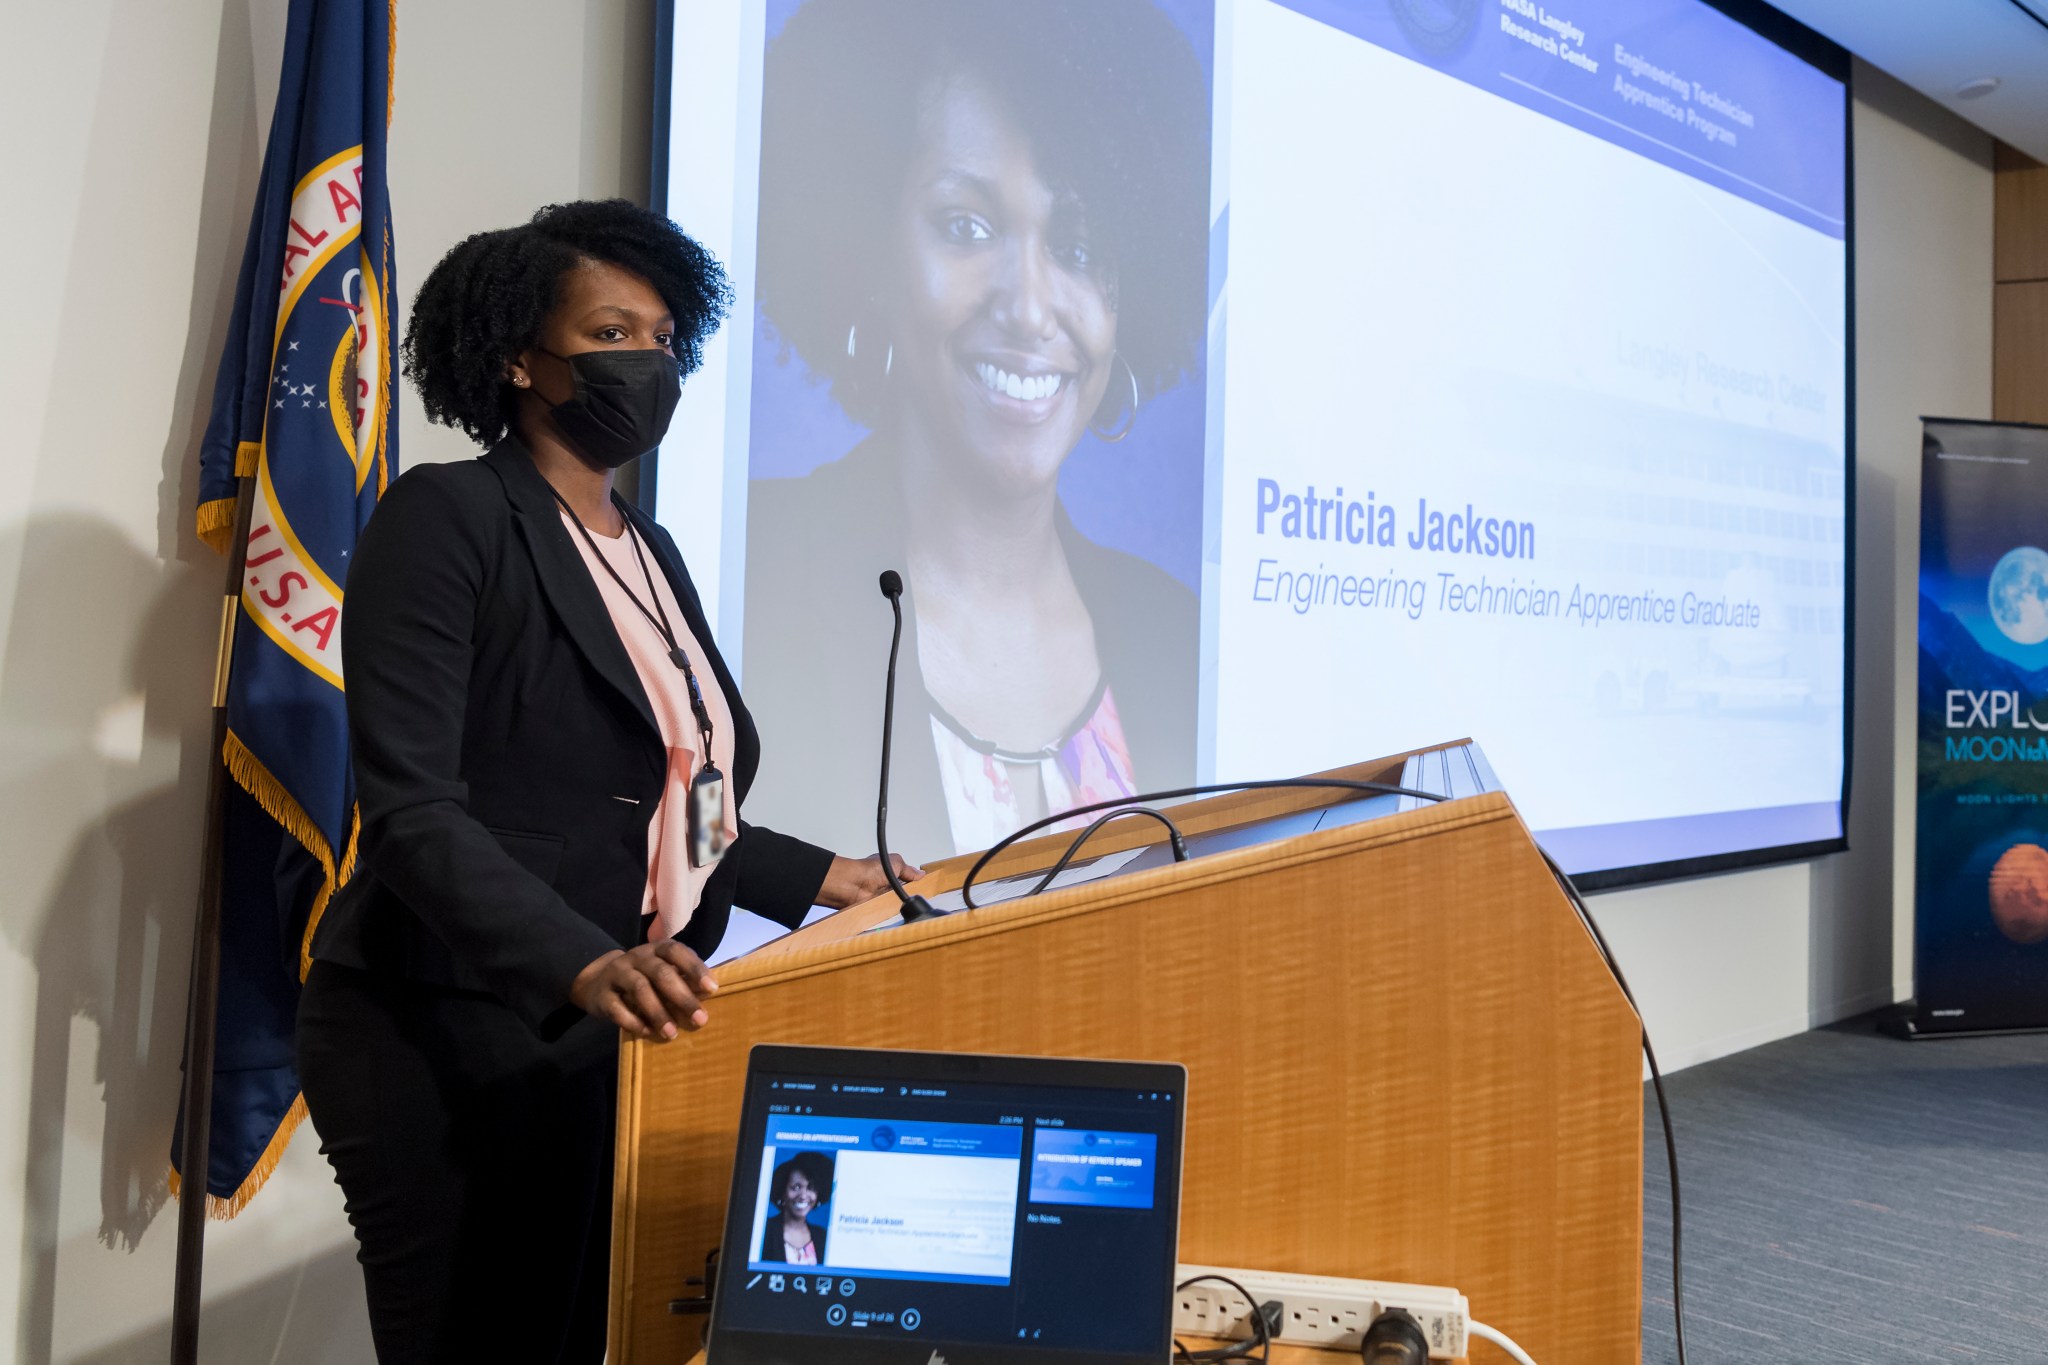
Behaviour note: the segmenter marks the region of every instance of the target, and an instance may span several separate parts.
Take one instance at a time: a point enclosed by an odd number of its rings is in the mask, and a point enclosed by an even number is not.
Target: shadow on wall
[[[233,290],[235,248],[227,203],[248,204],[260,153],[251,120],[253,67],[247,7],[223,6],[199,243],[173,410],[163,415],[155,547],[138,545],[114,523],[78,513],[37,518],[0,529],[0,563],[18,569],[0,676],[0,855],[10,882],[0,901],[0,936],[35,965],[32,1037],[24,1041],[26,1138],[15,1359],[39,1365],[54,1354],[66,1155],[93,1148],[65,1131],[92,1112],[92,1098],[72,1094],[72,1054],[90,1046],[101,1108],[99,1240],[131,1253],[167,1199],[166,1170],[176,1100],[205,777],[213,627],[209,588],[219,576],[191,532],[191,463]],[[117,453],[135,423],[70,391],[93,373],[76,319],[96,314],[102,271],[83,226],[57,335],[51,404],[76,415],[61,440],[32,455],[39,470],[80,470],[86,480],[126,473]],[[87,183],[118,187],[124,151],[114,105],[99,102],[88,147]],[[100,58],[110,89],[126,88],[135,62],[155,59],[115,27]],[[81,502],[98,492],[127,506],[128,489],[72,489]],[[101,221],[88,190],[81,224]]]
[[[374,1357],[366,1319],[335,1332],[332,1321],[293,1311],[302,1303],[344,1302],[361,1296],[361,1279],[352,1248],[339,1248],[236,1291],[208,1300],[202,1325],[200,1356],[207,1361],[248,1355],[228,1344],[275,1343],[270,1360],[303,1365],[360,1365]],[[166,1343],[161,1330],[150,1330],[70,1359],[69,1365],[163,1365]]]
[[[98,1240],[114,1252],[133,1253],[155,1221],[168,1266],[167,1167],[177,1099],[210,743],[210,692],[223,565],[193,534],[197,458],[262,156],[256,45],[281,48],[283,6],[258,14],[249,0],[222,0],[188,301],[141,314],[139,343],[176,359],[171,404],[153,415],[108,400],[102,380],[106,299],[104,224],[119,222],[139,144],[123,93],[150,89],[160,60],[146,22],[112,24],[96,63],[104,96],[90,105],[79,216],[53,346],[50,410],[69,418],[22,458],[39,503],[89,504],[99,498],[125,510],[153,491],[155,545],[140,543],[116,521],[72,511],[0,526],[0,567],[16,570],[0,668],[0,864],[9,874],[0,901],[0,939],[34,965],[33,1036],[14,1044],[26,1121],[18,1316],[11,1360],[43,1365],[66,1347],[55,1334],[95,1292],[96,1268],[68,1264],[60,1286],[59,1247],[76,1246],[91,1217],[80,1205],[81,1161],[98,1149]],[[154,1353],[161,1358],[171,1290],[165,1277]],[[80,1093],[87,1056],[98,1095]]]
[[[0,530],[0,563],[19,562],[20,583],[0,673],[0,731],[8,757],[0,786],[0,860],[14,883],[0,903],[0,934],[36,966],[37,984],[27,1082],[28,1136],[22,1231],[21,1359],[49,1359],[54,1312],[67,1115],[84,1111],[69,1092],[72,1054],[81,1043],[97,1044],[94,1074],[104,1111],[100,1148],[100,1240],[131,1251],[167,1199],[166,1166],[176,1100],[204,794],[212,646],[207,576],[197,566],[163,565],[106,521],[59,515]],[[74,831],[68,845],[53,844],[52,831]]]

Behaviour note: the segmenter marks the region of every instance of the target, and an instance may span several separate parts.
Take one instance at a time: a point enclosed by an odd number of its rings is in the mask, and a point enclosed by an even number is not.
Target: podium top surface
[[[1292,779],[1304,785],[1233,789],[1204,798],[1153,807],[1171,818],[1183,834],[1190,863],[1502,792],[1496,777],[1478,745],[1463,740]],[[1104,826],[1080,850],[1044,896],[1171,868],[1176,865],[1164,824],[1148,819],[1128,819]],[[1069,827],[1015,843],[990,863],[973,883],[973,910],[983,910],[1025,899],[1068,850],[1091,817],[1080,817]],[[893,935],[906,928],[893,893],[886,894],[780,937],[720,966],[721,983],[741,981],[749,973],[733,969],[763,958],[863,936]],[[913,889],[946,916],[967,909],[962,886],[978,855],[965,855],[934,862]],[[1344,789],[1346,781],[1434,794],[1443,801],[1394,792]]]

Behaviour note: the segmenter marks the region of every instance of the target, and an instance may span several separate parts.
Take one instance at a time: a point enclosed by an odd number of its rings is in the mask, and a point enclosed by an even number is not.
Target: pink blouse
[[[650,818],[648,833],[648,878],[642,913],[654,917],[648,933],[650,943],[672,937],[689,923],[715,865],[693,869],[688,854],[687,814],[690,782],[701,765],[701,738],[691,711],[686,675],[670,660],[667,642],[593,554],[591,541],[637,598],[652,610],[646,587],[650,575],[662,610],[692,666],[713,724],[713,760],[726,777],[723,822],[728,843],[737,836],[733,783],[733,724],[728,702],[717,682],[704,649],[691,630],[651,547],[644,545],[636,556],[633,531],[611,539],[593,531],[589,537],[564,511],[564,523],[583,556],[655,714],[668,755],[665,788]]]

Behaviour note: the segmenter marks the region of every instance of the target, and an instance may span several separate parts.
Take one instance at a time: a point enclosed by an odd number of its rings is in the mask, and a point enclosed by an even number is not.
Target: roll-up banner
[[[1919,606],[1916,997],[1908,1028],[1922,1035],[2048,1027],[2048,427],[1925,418]]]

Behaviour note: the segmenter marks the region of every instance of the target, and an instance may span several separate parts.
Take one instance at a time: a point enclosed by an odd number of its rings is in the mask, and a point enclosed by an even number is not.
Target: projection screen
[[[1031,818],[1087,801],[1197,782],[1287,776],[1469,735],[1562,865],[1597,886],[1813,854],[1842,846],[1845,768],[1851,428],[1847,57],[1764,6],[1657,0],[676,0],[662,10],[655,201],[729,266],[735,305],[684,399],[651,481],[764,737],[750,817],[853,853],[871,850],[889,612],[875,578],[892,567],[908,582],[892,810],[894,842],[917,860],[979,848]]]

